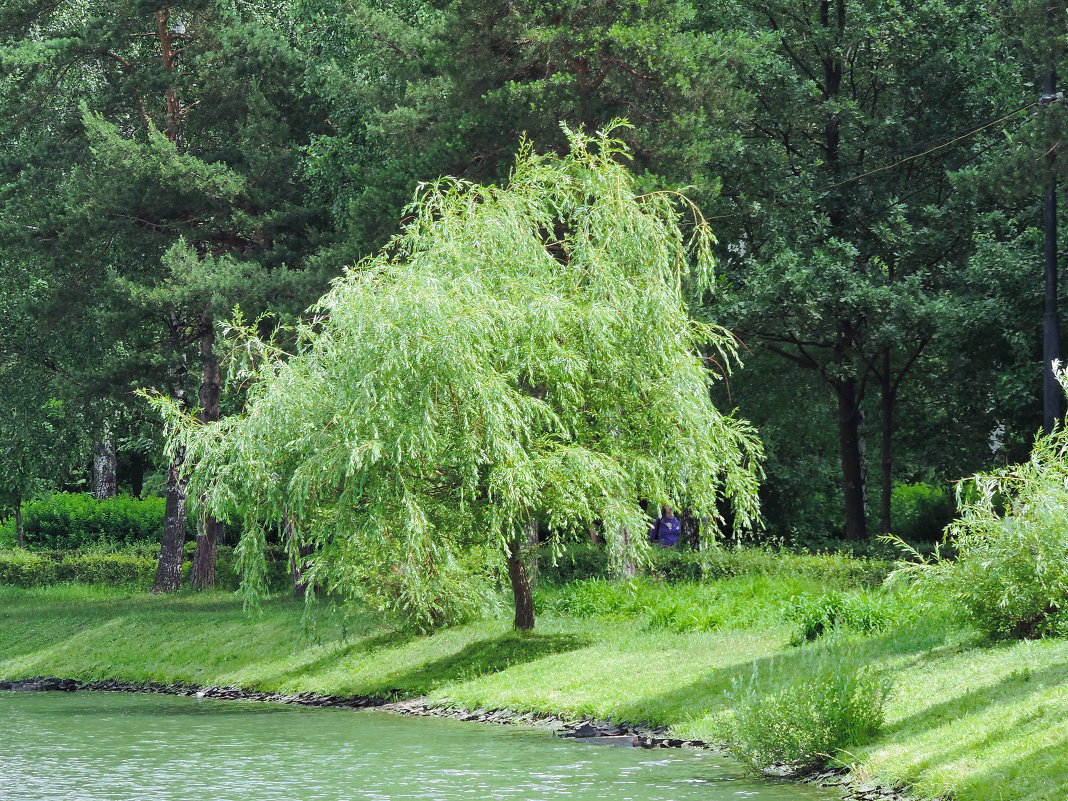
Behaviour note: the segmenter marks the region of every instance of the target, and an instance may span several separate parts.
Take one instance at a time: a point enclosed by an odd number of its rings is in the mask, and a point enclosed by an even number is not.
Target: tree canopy
[[[595,521],[602,525],[615,561],[640,558],[648,519],[640,503],[673,504],[707,520],[706,537],[725,525],[739,530],[756,524],[761,447],[748,423],[718,411],[709,398],[709,384],[735,357],[730,333],[687,315],[686,293],[710,285],[712,235],[697,209],[672,193],[638,194],[621,141],[569,132],[570,153],[541,155],[524,145],[506,187],[482,186],[448,178],[421,187],[404,231],[379,253],[349,270],[317,304],[315,322],[301,329],[296,351],[288,358],[276,353],[260,365],[243,413],[203,425],[171,408],[175,448],[185,448],[193,486],[217,516],[243,521],[242,555],[248,590],[260,593],[265,523],[288,523],[294,559],[305,543],[309,579],[344,595],[368,598],[424,624],[456,615],[473,578],[464,553],[479,544],[515,564],[526,526],[540,520],[558,550]]]

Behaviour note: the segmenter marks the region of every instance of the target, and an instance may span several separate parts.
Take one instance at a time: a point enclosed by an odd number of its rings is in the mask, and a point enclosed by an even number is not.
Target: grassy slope
[[[383,630],[371,620],[323,613],[312,632],[301,627],[302,606],[288,602],[269,602],[259,616],[246,616],[232,596],[217,594],[157,598],[76,587],[32,591],[0,589],[0,677],[41,675],[242,685],[251,688],[353,694],[396,690],[469,707],[498,707],[667,723],[686,736],[714,739],[728,709],[731,680],[748,680],[755,667],[769,684],[804,670],[811,660],[859,658],[892,670],[894,685],[884,736],[854,755],[859,770],[885,779],[912,781],[923,796],[952,792],[962,801],[1062,801],[1068,794],[1068,641],[982,645],[938,619],[928,619],[894,633],[860,640],[838,639],[799,649],[787,646],[788,632],[770,613],[753,617],[753,628],[681,634],[650,630],[644,622],[543,615],[533,636],[514,636],[505,622],[482,622],[423,637]],[[720,584],[722,594],[763,592],[770,610],[774,589],[737,578]],[[802,585],[785,584],[791,593]]]

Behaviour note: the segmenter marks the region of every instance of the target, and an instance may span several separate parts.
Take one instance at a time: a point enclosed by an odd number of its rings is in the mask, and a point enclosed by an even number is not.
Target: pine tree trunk
[[[204,424],[218,421],[221,416],[221,369],[214,347],[216,340],[212,318],[205,316],[201,321],[200,351],[202,368],[202,377],[200,391],[200,419]],[[217,548],[223,534],[223,523],[208,513],[200,515],[191,580],[192,585],[198,589],[213,587],[215,583]]]
[[[152,590],[153,594],[173,592],[179,588],[181,581],[181,573],[185,536],[187,480],[181,473],[185,453],[179,451],[174,457],[168,469],[164,524],[161,548],[154,584]]]
[[[100,437],[93,443],[92,484],[92,495],[99,500],[115,497],[117,493],[117,456],[115,438],[109,424],[105,423],[102,429]]]
[[[25,548],[25,535],[21,495],[16,500],[15,511],[14,513],[15,517],[17,544],[19,549]]]
[[[881,380],[881,531],[883,535],[891,535],[892,527],[891,514],[893,457],[892,443],[894,406],[896,402],[896,392],[889,375],[889,355],[884,357],[884,370]]]
[[[850,378],[837,383],[839,439],[843,484],[845,515],[845,539],[852,541],[863,541],[867,539],[865,466],[864,443],[862,428],[862,414],[857,393],[856,379]]]
[[[526,539],[513,539],[508,546],[508,571],[515,604],[514,628],[518,630],[533,630],[535,622],[531,579],[527,568],[530,552],[531,529],[536,539],[537,523],[525,525]]]
[[[186,501],[188,480],[183,474],[185,456],[184,449],[179,449],[173,455],[168,469],[164,519],[160,553],[152,592],[156,594],[176,591],[180,585],[186,526],[187,505]],[[181,409],[187,409],[186,383],[188,376],[188,365],[185,353],[184,329],[186,325],[182,319],[176,318],[170,322],[170,335],[176,358],[171,371],[171,395]]]

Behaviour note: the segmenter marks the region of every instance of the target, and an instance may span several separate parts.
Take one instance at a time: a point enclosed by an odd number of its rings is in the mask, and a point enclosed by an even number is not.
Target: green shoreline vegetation
[[[904,787],[919,797],[953,797],[962,801],[1063,799],[1068,782],[1068,643],[1063,639],[997,642],[976,633],[947,605],[912,612],[908,589],[865,588],[844,566],[846,558],[774,555],[775,569],[694,582],[584,580],[538,589],[538,629],[530,633],[514,632],[506,615],[421,634],[384,624],[382,616],[318,606],[307,624],[303,602],[267,600],[258,612],[246,613],[234,594],[215,592],[159,597],[112,587],[69,584],[35,588],[0,587],[0,676],[10,679],[41,675],[236,686],[261,690],[426,697],[433,703],[471,708],[497,708],[668,725],[681,736],[722,742],[740,698],[771,697],[802,676],[866,667],[891,681],[882,731],[867,744],[838,755],[861,778]],[[811,642],[803,641],[804,607],[828,598],[869,612],[839,623]],[[755,569],[763,559],[758,551],[749,560]]]

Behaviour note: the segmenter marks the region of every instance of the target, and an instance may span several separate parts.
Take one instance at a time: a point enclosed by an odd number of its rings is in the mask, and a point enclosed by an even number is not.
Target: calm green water
[[[692,751],[625,749],[561,740],[539,730],[390,715],[386,713],[303,708],[270,704],[107,693],[0,693],[0,798],[10,801],[372,801],[425,798],[440,801],[511,799],[534,801],[565,799],[628,801],[813,801],[821,797],[803,788],[749,781],[716,755]]]

